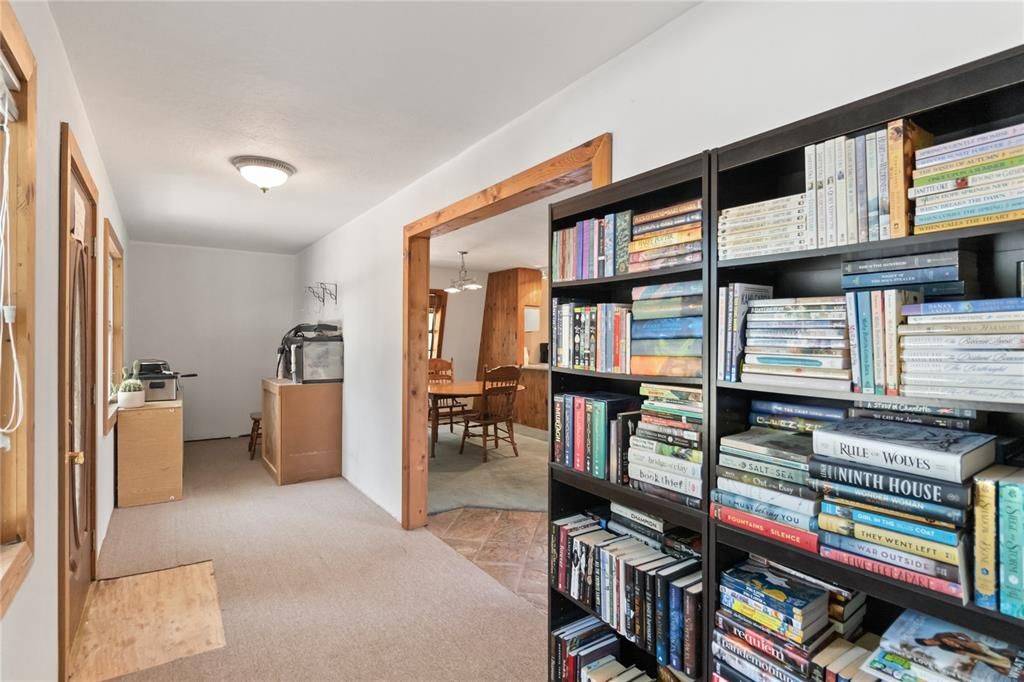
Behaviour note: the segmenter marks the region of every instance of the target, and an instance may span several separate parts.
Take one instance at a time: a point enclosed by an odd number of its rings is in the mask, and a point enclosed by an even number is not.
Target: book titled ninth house
[[[812,435],[815,454],[847,460],[869,466],[895,470],[929,478],[959,483],[993,463],[995,458],[994,436],[950,429],[861,418],[850,418],[815,430]]]

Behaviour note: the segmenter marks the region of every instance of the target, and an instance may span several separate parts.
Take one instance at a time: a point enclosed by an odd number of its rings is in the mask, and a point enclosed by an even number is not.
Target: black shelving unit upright
[[[550,206],[549,248],[556,231],[573,226],[576,221],[628,209],[638,213],[701,197],[707,207],[709,184],[709,154],[702,153],[563,201]],[[555,519],[614,501],[659,517],[670,523],[701,533],[705,541],[708,521],[705,509],[693,509],[580,473],[552,461],[549,465],[549,516]],[[585,280],[558,282],[549,277],[549,297],[595,303],[630,302],[632,287],[684,280],[707,280],[708,222],[705,208],[703,223],[703,263],[648,272]],[[636,395],[642,381],[702,387],[706,401],[708,393],[708,355],[704,353],[701,378],[658,377],[585,371],[552,367],[550,373],[550,396],[566,392],[612,391]],[[549,625],[552,630],[591,611],[586,606],[550,586]],[[623,657],[652,674],[656,673],[657,661],[651,654],[622,638]],[[710,301],[704,293],[704,315],[708,314]],[[708,480],[705,457],[704,482]],[[706,433],[701,447],[707,446]],[[554,423],[553,408],[549,423]]]
[[[550,372],[550,393],[596,390],[635,392],[641,381],[701,386],[704,391],[704,508],[689,509],[552,464],[549,473],[550,518],[554,519],[614,500],[702,533],[704,552],[704,678],[708,676],[719,572],[752,553],[867,594],[870,600],[868,626],[880,633],[902,609],[909,607],[1024,647],[1024,621],[845,565],[711,519],[707,514],[720,438],[746,429],[750,400],[759,397],[846,408],[859,399],[894,405],[906,404],[969,408],[988,414],[987,432],[1024,436],[1024,405],[949,399],[908,398],[725,382],[717,379],[717,289],[732,282],[773,284],[776,296],[813,296],[842,294],[840,272],[844,261],[931,252],[959,248],[977,253],[982,297],[1017,296],[1016,263],[1024,260],[1024,220],[874,242],[723,261],[717,259],[717,214],[723,209],[801,192],[804,184],[803,147],[833,138],[881,128],[894,119],[911,118],[943,142],[1024,122],[1024,50],[1021,46],[954,68],[717,149],[687,158],[550,206],[550,235],[581,220],[628,208],[638,212],[701,196],[704,200],[704,258],[700,265],[577,282],[549,282],[549,296],[597,302],[628,302],[632,286],[701,277],[704,284],[703,376],[700,381],[555,369]],[[551,589],[548,622],[552,629],[587,612],[587,607]],[[624,656],[653,672],[656,662],[649,654],[625,642]]]

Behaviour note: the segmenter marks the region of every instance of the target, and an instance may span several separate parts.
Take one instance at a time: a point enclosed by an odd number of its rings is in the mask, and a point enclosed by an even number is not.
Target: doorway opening
[[[403,295],[403,477],[402,505],[402,524],[408,530],[426,525],[428,511],[429,449],[433,444],[432,430],[428,429],[428,351],[433,341],[431,332],[439,297],[430,295],[430,240],[534,203],[588,183],[595,188],[611,183],[611,133],[604,134],[405,226],[404,232],[404,295]],[[536,286],[538,306],[517,306],[520,310],[515,317],[515,333],[506,335],[503,342],[511,347],[493,353],[482,344],[477,358],[476,379],[483,380],[485,357],[501,358],[501,364],[523,365],[523,345],[529,353],[529,344],[520,343],[525,337],[518,334],[526,328],[526,317],[540,316],[541,310],[527,312],[524,308],[539,307],[539,301],[546,299],[547,287]],[[539,281],[542,275],[517,272],[503,276],[518,287],[521,280],[526,288],[534,275]],[[546,405],[547,375],[540,390]],[[481,328],[494,323],[487,319],[486,308]],[[544,263],[549,261],[547,244],[545,240]],[[544,234],[547,234],[546,212],[544,217]],[[473,398],[473,392],[460,398]],[[507,351],[512,351],[510,364]]]

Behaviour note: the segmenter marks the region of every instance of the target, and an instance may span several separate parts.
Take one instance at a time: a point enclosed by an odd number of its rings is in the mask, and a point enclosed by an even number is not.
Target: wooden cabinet
[[[262,398],[262,461],[278,485],[341,476],[342,383],[296,384],[284,379],[264,379]]]
[[[117,506],[124,507],[179,500],[183,493],[183,408],[181,400],[148,403],[139,408],[119,410],[117,423],[116,460]]]
[[[514,422],[538,429],[547,429],[548,423],[548,370],[546,366],[539,365],[523,367],[520,383],[526,388],[517,395],[514,413]]]

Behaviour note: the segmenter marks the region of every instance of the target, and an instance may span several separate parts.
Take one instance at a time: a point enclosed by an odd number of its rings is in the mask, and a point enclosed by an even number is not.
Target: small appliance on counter
[[[167,361],[155,359],[139,359],[139,377],[145,388],[145,398],[146,402],[178,400],[180,391],[179,378],[190,377],[196,377],[197,373],[180,373],[172,371]]]
[[[327,324],[300,324],[289,330],[282,339],[278,349],[277,378],[288,379],[295,383],[328,383],[341,382],[343,378],[343,338],[337,325]]]

